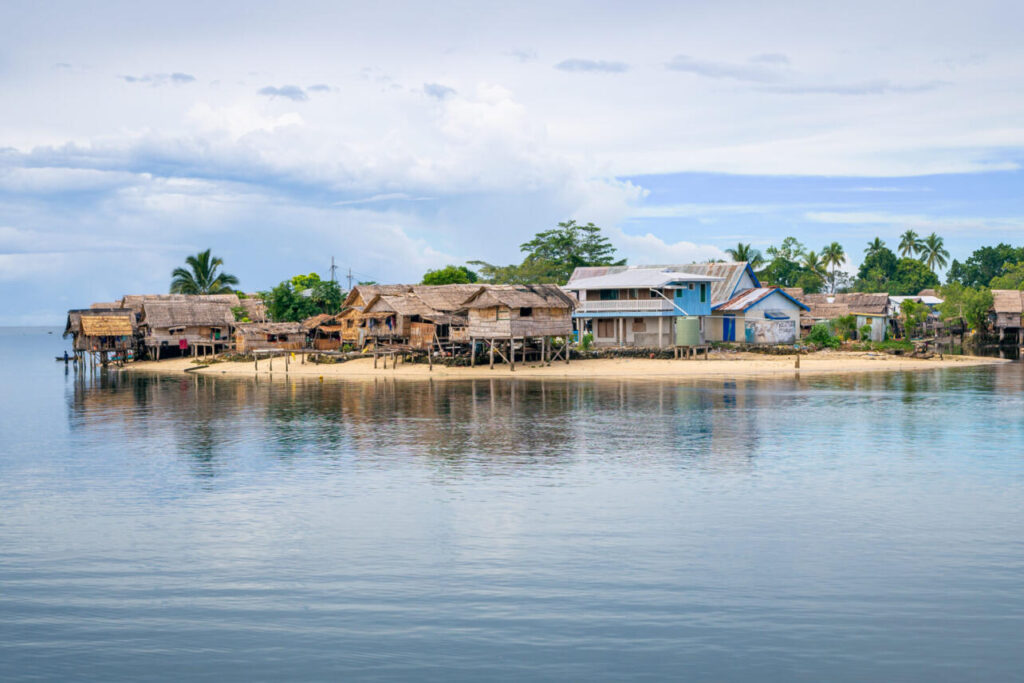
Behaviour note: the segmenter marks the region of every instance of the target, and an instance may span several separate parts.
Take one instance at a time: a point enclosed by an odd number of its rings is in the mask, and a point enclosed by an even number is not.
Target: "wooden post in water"
[[[514,337],[509,337],[509,351],[510,371],[515,372],[515,360],[514,341]]]
[[[475,338],[471,338],[470,352],[471,358],[471,367],[475,367],[475,342],[476,342]],[[453,359],[454,357],[454,344],[453,346]]]
[[[493,337],[490,341],[489,357],[490,369],[493,370],[494,368],[494,340]]]

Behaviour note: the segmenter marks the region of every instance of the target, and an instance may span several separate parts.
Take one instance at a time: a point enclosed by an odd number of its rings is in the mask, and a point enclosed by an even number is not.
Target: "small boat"
[[[54,358],[58,362],[77,362],[77,357],[70,355],[65,358],[64,356],[58,356]]]

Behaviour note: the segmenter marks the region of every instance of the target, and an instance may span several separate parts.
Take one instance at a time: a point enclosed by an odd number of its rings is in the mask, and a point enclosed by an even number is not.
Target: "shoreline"
[[[465,367],[451,367],[435,364],[432,371],[426,363],[399,363],[397,368],[373,368],[373,358],[362,358],[342,363],[326,364],[303,363],[300,353],[286,363],[285,357],[259,360],[257,369],[252,362],[218,362],[208,365],[197,365],[192,357],[132,363],[119,371],[168,375],[221,375],[235,377],[337,379],[397,378],[426,380],[431,379],[549,378],[566,379],[660,379],[700,380],[737,377],[754,378],[773,378],[796,375],[811,376],[890,372],[913,372],[927,370],[989,366],[1012,362],[1004,359],[969,356],[947,356],[943,359],[918,359],[858,352],[817,352],[800,356],[800,369],[795,368],[796,355],[775,356],[747,353],[737,353],[705,360],[678,360],[627,358],[574,360],[569,364],[554,362],[549,366],[533,363],[518,364],[513,372],[508,365]]]

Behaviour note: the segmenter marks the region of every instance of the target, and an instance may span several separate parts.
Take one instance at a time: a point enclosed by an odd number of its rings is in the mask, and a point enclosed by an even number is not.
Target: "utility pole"
[[[337,267],[335,264],[334,256],[331,257],[330,276],[330,280],[334,283],[336,280],[336,273]]]
[[[351,268],[349,266],[347,278],[348,282],[348,290],[351,291],[352,289],[352,284],[353,276]]]

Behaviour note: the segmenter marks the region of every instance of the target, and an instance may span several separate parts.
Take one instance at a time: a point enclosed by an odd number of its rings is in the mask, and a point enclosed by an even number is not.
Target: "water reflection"
[[[398,379],[334,382],[306,380],[262,381],[194,375],[172,378],[120,373],[77,374],[69,392],[70,428],[88,431],[126,430],[144,438],[151,449],[178,453],[199,477],[216,477],[223,461],[249,449],[282,462],[303,458],[327,462],[348,461],[368,467],[390,463],[423,462],[435,470],[454,473],[480,467],[492,474],[514,474],[519,468],[540,465],[549,468],[567,467],[593,456],[718,470],[751,468],[758,453],[790,437],[796,422],[812,441],[862,433],[858,440],[866,446],[881,427],[927,442],[930,437],[922,420],[906,417],[905,409],[923,416],[940,409],[953,393],[1020,396],[1024,378],[1016,365],[998,370],[871,374],[762,380],[742,379],[710,382],[518,380],[406,381]],[[850,408],[842,424],[834,424],[837,405]]]

